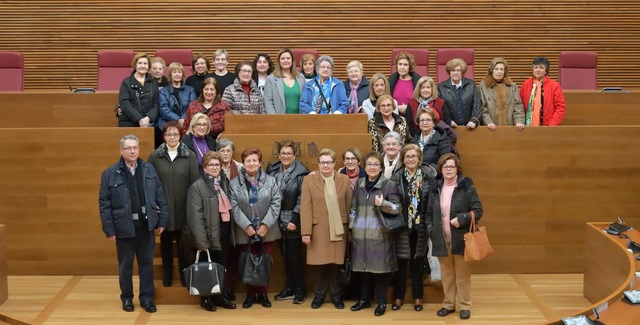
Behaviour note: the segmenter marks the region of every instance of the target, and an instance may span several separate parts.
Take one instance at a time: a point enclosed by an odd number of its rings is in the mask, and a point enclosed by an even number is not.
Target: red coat
[[[224,117],[226,113],[230,110],[230,106],[225,101],[220,100],[215,104],[205,113],[209,118],[211,122],[210,134],[213,138],[217,140],[218,135],[225,131],[224,121]],[[196,113],[201,113],[205,111],[205,109],[202,102],[195,100],[189,104],[186,114],[185,119],[183,130],[184,135],[188,129],[191,119]]]
[[[547,126],[555,126],[560,125],[564,117],[566,110],[566,105],[564,96],[560,84],[547,76],[544,77],[543,84],[543,110],[542,125]],[[520,96],[522,100],[525,114],[526,115],[528,105],[531,92],[533,87],[534,77],[532,77],[524,82],[520,90]]]

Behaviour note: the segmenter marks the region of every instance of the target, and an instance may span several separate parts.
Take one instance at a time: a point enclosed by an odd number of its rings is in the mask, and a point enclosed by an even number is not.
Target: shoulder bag
[[[183,274],[187,285],[187,290],[190,295],[201,296],[209,296],[223,293],[222,292],[222,286],[224,282],[224,276],[225,270],[224,266],[211,261],[210,252],[207,250],[208,262],[199,262],[200,250],[198,250],[196,254],[195,262],[191,265],[183,270]]]
[[[475,220],[475,215],[474,211],[470,211],[471,217],[469,232],[464,234],[465,247],[464,254],[464,258],[466,262],[476,262],[481,261],[490,256],[495,252],[490,245],[487,235],[485,226],[478,227]]]
[[[403,229],[407,228],[406,220],[401,212],[397,215],[389,215],[384,211],[385,207],[381,206],[379,207],[375,207],[376,212],[381,222],[382,226],[382,232],[394,232]]]
[[[338,271],[338,275],[337,279],[340,284],[345,286],[351,283],[352,274],[351,251],[351,243],[347,241],[347,246],[345,254],[345,260],[343,265],[341,265]]]
[[[264,253],[264,244],[261,238],[260,241],[254,244],[259,245],[259,251],[254,255],[251,251],[252,244],[247,244],[247,248],[246,252],[241,252],[240,254],[239,269],[241,273],[242,282],[248,285],[259,286],[267,286],[269,281],[272,264],[272,256]]]

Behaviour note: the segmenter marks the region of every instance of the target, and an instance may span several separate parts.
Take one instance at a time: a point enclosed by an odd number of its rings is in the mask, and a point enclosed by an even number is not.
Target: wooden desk
[[[562,125],[637,125],[640,117],[640,92],[609,92],[605,93],[599,92],[569,91],[565,91],[566,113]]]

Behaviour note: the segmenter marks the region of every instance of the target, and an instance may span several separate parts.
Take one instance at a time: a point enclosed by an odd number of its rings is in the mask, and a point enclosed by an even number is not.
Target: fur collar
[[[177,157],[184,158],[189,158],[190,153],[188,148],[185,143],[180,142],[177,149],[178,153]],[[156,153],[158,158],[162,158],[169,157],[168,153],[168,149],[166,143],[162,143],[156,150]]]
[[[497,84],[496,80],[494,79],[492,75],[487,75],[483,80],[484,83],[487,87],[492,88]],[[513,84],[512,80],[507,76],[506,75],[503,79],[503,83],[508,87],[511,87]]]

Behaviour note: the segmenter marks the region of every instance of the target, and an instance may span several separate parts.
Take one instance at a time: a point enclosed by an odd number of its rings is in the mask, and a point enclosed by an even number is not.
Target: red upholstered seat
[[[436,54],[437,76],[437,82],[439,83],[449,78],[449,74],[447,73],[445,69],[447,62],[455,58],[459,58],[465,61],[467,65],[467,71],[464,76],[465,77],[474,80],[474,49],[466,48],[444,48],[442,49],[438,49]]]
[[[24,88],[24,58],[22,52],[0,52],[0,91],[22,91]]]
[[[302,67],[300,60],[302,56],[309,53],[310,54],[314,55],[314,57],[318,58],[318,51],[314,49],[290,49],[293,53],[295,65],[298,70],[301,70],[301,65]]]
[[[182,64],[185,70],[185,79],[193,74],[192,64],[193,56],[193,51],[190,49],[162,49],[156,51],[156,56],[161,57],[166,63],[167,67],[173,62],[178,62]],[[168,73],[168,69],[165,69],[165,75],[169,74]]]
[[[119,90],[122,80],[133,72],[132,63],[134,56],[134,50],[101,50],[97,52],[98,66],[98,71],[97,90],[101,91],[108,90]]]
[[[395,48],[391,51],[390,62],[390,74],[396,72],[395,60],[398,54],[403,51],[413,54],[416,64],[414,71],[421,76],[428,76],[429,72],[429,52],[427,49],[409,48]]]
[[[563,89],[576,89],[593,90],[597,89],[597,52],[592,52],[569,51],[565,52],[560,52],[559,61],[559,81]]]

